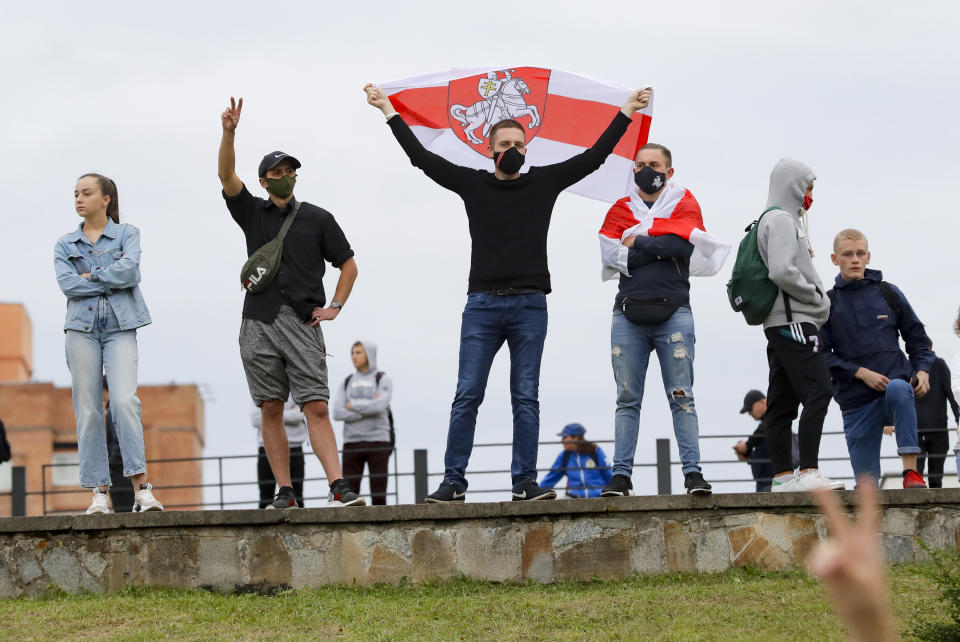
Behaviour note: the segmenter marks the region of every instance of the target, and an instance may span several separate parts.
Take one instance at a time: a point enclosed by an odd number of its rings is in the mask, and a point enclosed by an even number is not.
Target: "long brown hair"
[[[583,435],[577,437],[576,451],[580,454],[584,454],[592,457],[595,454],[597,447],[595,443],[584,439]]]
[[[107,206],[107,215],[115,223],[119,224],[119,207],[117,186],[113,180],[100,174],[94,173],[88,173],[81,176],[78,180],[87,177],[95,178],[101,191],[104,196],[108,196],[110,200]]]

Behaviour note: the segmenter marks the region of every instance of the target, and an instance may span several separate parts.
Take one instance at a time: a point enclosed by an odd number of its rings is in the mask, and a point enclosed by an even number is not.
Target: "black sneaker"
[[[288,486],[289,487],[280,487],[278,492],[273,502],[265,507],[267,510],[275,509],[298,508],[293,488]]]
[[[698,472],[690,472],[685,475],[685,481],[684,485],[686,489],[687,494],[696,495],[708,495],[712,494],[712,488],[710,484],[706,482],[702,474]]]
[[[542,488],[532,479],[528,479],[521,482],[514,487],[512,494],[512,501],[550,500],[554,499],[557,497],[555,490]]]
[[[364,498],[355,493],[345,479],[341,478],[330,483],[330,492],[328,498],[328,506],[362,506],[366,505]]]
[[[610,482],[602,489],[601,496],[604,497],[629,496],[632,494],[632,482],[630,478],[625,475],[617,474],[612,477]]]
[[[440,485],[437,491],[429,495],[425,499],[425,503],[440,503],[465,502],[465,489],[451,482],[444,480]]]

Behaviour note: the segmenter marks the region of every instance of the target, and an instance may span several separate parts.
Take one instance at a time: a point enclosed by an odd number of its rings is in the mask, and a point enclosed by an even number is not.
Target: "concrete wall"
[[[0,596],[36,594],[52,584],[66,591],[110,592],[132,585],[267,591],[280,587],[313,587],[332,583],[367,585],[379,582],[421,581],[459,576],[491,581],[538,581],[626,577],[636,573],[717,572],[746,564],[770,570],[801,565],[812,546],[825,535],[825,523],[805,494],[729,494],[703,498],[669,496],[539,502],[303,509],[290,511],[227,511],[9,518],[0,520]],[[885,511],[881,527],[888,559],[896,562],[922,559],[917,537],[938,548],[960,544],[960,489],[882,491]]]

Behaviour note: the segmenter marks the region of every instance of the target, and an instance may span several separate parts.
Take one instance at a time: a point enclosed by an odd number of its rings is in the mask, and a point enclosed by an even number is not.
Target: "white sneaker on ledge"
[[[798,478],[795,473],[783,481],[779,481],[775,476],[772,482],[772,492],[796,492],[804,489],[798,488]]]
[[[809,491],[817,488],[821,488],[829,490],[843,490],[845,486],[842,482],[836,482],[822,475],[818,469],[813,469],[797,475],[797,490],[804,491]]]
[[[820,472],[819,469],[814,469],[800,476],[809,475],[814,476],[827,485],[823,486],[829,490],[845,490],[845,484],[842,482],[833,480],[827,477]]]
[[[112,512],[108,501],[107,494],[98,488],[93,488],[93,499],[91,504],[86,510],[86,514],[90,515],[95,514],[108,514]]]
[[[154,496],[152,492],[152,486],[149,482],[141,485],[140,490],[136,491],[133,512],[162,511],[164,510],[162,505]]]

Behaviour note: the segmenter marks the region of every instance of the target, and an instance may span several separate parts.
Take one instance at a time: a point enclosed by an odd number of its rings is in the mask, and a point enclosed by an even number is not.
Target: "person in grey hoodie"
[[[364,465],[368,466],[372,505],[385,505],[388,476],[388,464],[393,448],[390,407],[393,385],[389,376],[377,370],[377,347],[372,341],[357,341],[352,346],[351,355],[356,371],[346,379],[335,395],[333,419],[344,422],[343,435],[343,459],[342,464],[344,477],[353,490],[359,494]]]
[[[832,395],[829,370],[819,347],[818,330],[829,318],[830,302],[812,261],[813,251],[808,232],[807,213],[812,203],[813,184],[816,178],[811,168],[795,159],[781,159],[771,172],[767,209],[772,208],[761,217],[757,236],[759,252],[768,269],[769,278],[779,289],[779,295],[763,324],[766,337],[769,368],[766,421],[768,446],[774,473],[772,492],[811,490],[815,488],[843,489],[843,483],[830,481],[819,472],[818,457],[823,424]],[[803,408],[799,423],[799,474],[794,470],[791,458],[791,425],[802,402]]]

